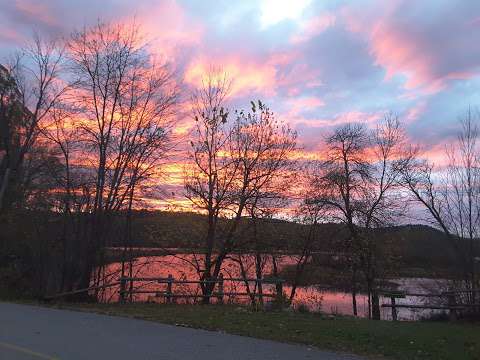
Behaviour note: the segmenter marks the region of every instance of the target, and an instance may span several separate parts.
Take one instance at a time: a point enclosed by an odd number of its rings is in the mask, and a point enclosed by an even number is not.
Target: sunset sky
[[[432,158],[441,160],[444,144],[457,135],[456,121],[471,107],[475,110],[480,103],[480,1],[472,0],[373,1],[283,0],[243,1],[143,0],[63,0],[0,0],[0,57],[4,58],[31,36],[33,30],[46,35],[68,35],[74,28],[93,23],[99,19],[117,22],[136,20],[152,40],[151,45],[155,52],[173,65],[182,76],[186,87],[194,87],[210,65],[222,66],[235,81],[232,90],[232,106],[247,106],[251,99],[263,99],[279,118],[288,122],[298,131],[300,143],[309,154],[320,146],[322,136],[340,123],[359,122],[374,125],[386,112],[392,112],[402,118],[412,142],[422,144]]]

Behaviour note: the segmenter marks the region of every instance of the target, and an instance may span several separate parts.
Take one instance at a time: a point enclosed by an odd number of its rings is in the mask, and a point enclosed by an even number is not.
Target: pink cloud
[[[0,29],[0,40],[7,42],[10,42],[16,44],[24,42],[25,39],[23,35],[16,31],[10,28],[4,27]]]
[[[303,96],[305,97],[300,97],[289,99],[287,103],[290,109],[289,114],[292,115],[296,115],[301,113],[305,111],[309,111],[317,109],[317,108],[325,106],[325,102],[321,99],[317,97],[311,96]]]
[[[386,70],[385,80],[389,80],[398,74],[404,74],[408,79],[405,85],[406,89],[412,89],[423,85],[431,81],[433,77],[431,71],[434,61],[430,54],[421,50],[422,45],[412,39],[406,34],[394,28],[388,23],[382,21],[375,25],[371,34],[371,52],[375,58],[375,64],[383,66]]]
[[[205,32],[204,25],[191,16],[174,0],[167,0],[159,2],[155,2],[153,7],[151,3],[144,3],[140,2],[136,10],[135,14],[126,14],[117,21],[125,23],[131,22],[132,16],[135,15],[135,22],[140,25],[143,33],[146,39],[151,39],[150,44],[156,54],[173,61],[182,48],[187,47],[199,46],[202,42]]]
[[[445,168],[448,164],[448,159],[445,152],[446,150],[445,145],[446,144],[443,143],[439,144],[431,145],[426,149],[422,149],[424,150],[421,155],[424,158],[435,164],[438,170],[439,169]]]
[[[429,44],[424,42],[414,36],[396,28],[385,22],[381,22],[376,25],[371,35],[371,52],[375,59],[375,64],[379,65],[385,68],[386,72],[385,77],[386,82],[398,74],[406,77],[406,81],[404,86],[406,90],[421,89],[424,94],[434,94],[444,89],[450,80],[464,80],[473,76],[473,73],[468,71],[448,71],[444,73],[437,68],[441,55],[429,50]]]
[[[416,121],[425,111],[427,107],[427,105],[426,101],[421,101],[418,103],[413,107],[408,110],[403,118],[404,121],[407,125],[412,123]]]
[[[57,20],[51,15],[50,9],[39,1],[25,0],[15,0],[15,8],[29,18],[41,21],[43,23],[49,26],[57,26],[58,24]]]
[[[313,128],[333,127],[350,123],[360,123],[372,126],[384,117],[385,112],[379,111],[372,113],[354,110],[353,111],[349,111],[338,114],[330,118],[306,118],[300,115],[293,116],[295,115],[291,113],[286,115],[286,120],[293,125],[304,125]]]
[[[399,8],[405,2],[398,0],[392,2],[376,3],[374,12],[371,7],[360,10],[345,6],[340,13],[347,29],[352,32],[362,34],[367,38],[371,54],[375,64],[385,69],[385,81],[389,81],[396,76],[401,76],[405,78],[404,88],[409,91],[414,90],[419,90],[421,94],[434,94],[444,89],[450,80],[464,80],[472,77],[476,74],[468,69],[475,65],[462,63],[455,55],[456,51],[468,52],[468,49],[456,48],[459,44],[457,40],[450,38],[448,33],[440,34],[441,29],[440,22],[446,22],[449,18],[437,17],[436,21],[424,24],[417,23],[412,20],[411,27],[409,21],[405,21],[406,15],[400,13],[405,11],[405,7]],[[459,36],[463,36],[462,32],[469,33],[477,23],[476,19],[460,25],[457,31]],[[443,44],[437,43],[444,40]]]
[[[328,12],[312,18],[300,24],[299,31],[291,37],[290,41],[294,44],[301,43],[307,41],[313,37],[316,36],[335,24],[336,18],[334,14]]]
[[[375,64],[383,67],[386,71],[384,80],[388,81],[398,74],[406,77],[405,89],[411,90],[417,87],[422,86],[430,82],[433,77],[430,70],[434,64],[434,60],[430,54],[424,50],[427,44],[421,44],[418,39],[412,39],[405,29],[397,29],[392,19],[398,6],[401,1],[395,1],[388,4],[383,4],[378,12],[384,14],[383,17],[378,17],[378,14],[373,14],[367,8],[362,11],[355,11],[350,7],[346,7],[340,10],[347,29],[352,32],[366,35],[370,46],[370,52],[375,60]]]
[[[480,26],[480,16],[478,17],[477,17],[470,21],[470,25],[476,26]]]
[[[310,89],[319,87],[323,85],[321,78],[321,72],[319,68],[313,69],[306,64],[299,62],[295,62],[292,58],[292,63],[294,64],[288,72],[278,74],[277,79],[277,84],[279,87],[283,87],[287,88],[288,96],[297,97],[305,88]]]

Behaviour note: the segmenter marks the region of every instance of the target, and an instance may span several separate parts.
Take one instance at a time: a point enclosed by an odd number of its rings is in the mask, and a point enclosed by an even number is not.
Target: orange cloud
[[[262,64],[255,63],[254,61],[231,56],[213,64],[208,59],[204,58],[194,60],[187,68],[184,79],[188,83],[198,88],[202,86],[202,81],[208,73],[212,66],[217,66],[225,72],[232,81],[232,85],[230,95],[234,97],[242,96],[252,92],[262,94],[266,96],[271,96],[275,94],[276,72],[275,64],[271,62],[267,62]]]
[[[177,123],[173,130],[173,134],[177,136],[185,136],[189,134],[193,128],[194,124],[190,121],[191,122]]]
[[[156,174],[157,178],[163,177],[165,182],[169,185],[184,186],[184,177],[185,169],[192,166],[192,164],[184,162],[176,161],[172,161],[172,162],[165,164],[158,168],[158,173]]]
[[[146,207],[151,209],[168,211],[185,212],[199,212],[198,209],[194,208],[192,204],[189,200],[176,197],[164,197],[160,199],[155,199],[148,197],[142,198],[142,205]]]

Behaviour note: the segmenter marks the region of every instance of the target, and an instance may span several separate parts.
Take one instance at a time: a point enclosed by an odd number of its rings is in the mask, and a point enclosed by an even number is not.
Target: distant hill
[[[424,225],[402,225],[379,229],[377,240],[380,248],[395,257],[399,267],[418,268],[438,268],[445,269],[451,266],[455,259],[454,251],[446,236],[440,231],[432,227]],[[139,211],[135,213],[133,227],[133,245],[140,247],[183,248],[190,249],[201,249],[206,232],[206,216],[192,213],[153,211]],[[293,251],[309,229],[306,226],[298,223],[282,220],[263,220],[257,228],[258,236],[265,245],[274,244],[275,248],[285,251]],[[345,228],[342,224],[329,223],[320,225],[314,247],[315,251],[324,252],[330,252],[341,251],[342,245],[348,234]],[[245,218],[235,240],[248,251],[249,241],[252,237],[253,225]],[[220,225],[220,234],[228,221],[223,219]],[[112,241],[112,246],[121,246],[121,241]]]
[[[133,229],[133,245],[139,247],[189,248],[201,248],[207,231],[207,219],[204,215],[188,212],[142,211],[137,211],[134,216]],[[270,244],[281,250],[292,250],[298,242],[302,240],[308,230],[307,226],[295,222],[277,219],[265,219],[258,222],[257,231],[257,236],[266,245]],[[318,237],[322,240],[315,243],[315,249],[321,251],[328,251],[339,246],[347,234],[342,225],[336,224],[321,224]],[[243,219],[235,240],[247,247],[253,235],[253,225],[249,219]],[[221,219],[217,236],[221,237],[226,231],[229,219]],[[110,245],[114,246],[122,244],[120,239],[114,239]]]

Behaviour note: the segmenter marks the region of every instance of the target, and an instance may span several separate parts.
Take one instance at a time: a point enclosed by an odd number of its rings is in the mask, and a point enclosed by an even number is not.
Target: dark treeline
[[[395,265],[389,267],[389,277],[401,276],[448,277],[456,263],[454,253],[448,250],[449,244],[448,239],[442,231],[426,225],[400,225],[376,229],[375,238],[384,253],[390,254]],[[207,223],[205,215],[196,213],[140,210],[135,210],[132,215],[135,220],[132,224],[132,246],[138,249],[137,254],[156,253],[160,254],[177,250],[175,249],[202,253]],[[298,222],[276,219],[262,219],[257,234],[265,250],[270,253],[289,254],[296,254],[309,226]],[[320,223],[318,227],[317,240],[311,244],[313,258],[317,252],[319,259],[333,258],[344,251],[343,240],[349,232],[344,225],[339,223]],[[256,248],[251,240],[254,234],[254,229],[251,225],[251,220],[244,218],[236,235],[235,241],[241,244],[236,250],[243,253],[253,252]],[[109,241],[110,247],[121,248],[123,244],[118,234],[113,233]],[[319,266],[326,266],[329,262],[315,261]],[[222,227],[227,227],[228,219],[222,219]],[[344,266],[341,262],[332,260],[335,265]],[[118,261],[117,256],[112,256],[109,261]],[[310,284],[318,283],[318,279],[311,279]],[[118,255],[116,248],[112,253]],[[462,246],[469,246],[466,241]]]
[[[235,259],[243,270],[242,250],[255,255],[256,277],[278,276],[276,254],[283,252],[294,254],[296,261],[289,276],[293,286],[290,301],[310,264],[324,262],[317,252],[329,251],[341,254],[342,264],[334,269],[347,279],[355,315],[358,289],[368,292],[370,305],[383,281],[400,266],[415,266],[430,248],[405,241],[397,241],[396,225],[410,213],[420,214],[435,227],[439,245],[431,266],[443,266],[459,288],[478,288],[478,241],[480,229],[480,176],[477,117],[469,112],[461,122],[458,139],[446,149],[446,165],[436,166],[423,158],[421,148],[410,145],[400,119],[389,113],[373,128],[360,124],[341,124],[320,141],[316,161],[302,160],[296,132],[277,118],[263,101],[252,101],[246,110],[228,108],[232,80],[219,69],[211,69],[198,89],[186,90],[172,64],[157,62],[136,26],[98,24],[73,33],[66,39],[47,41],[37,37],[0,69],[0,287],[8,292],[39,297],[99,285],[105,282],[105,266],[110,260],[109,246],[120,247],[121,276],[131,274],[136,246],[197,248],[202,256],[193,264],[200,280],[217,279],[226,258]],[[188,161],[184,171],[183,197],[199,215],[158,214],[167,221],[146,222],[151,213],[137,211],[156,188],[165,183],[162,164],[172,160],[173,150],[181,150]],[[181,149],[174,135],[177,120],[185,116],[185,107],[193,123],[188,149]],[[201,289],[207,303],[213,290],[213,283],[204,282]],[[273,274],[263,274],[264,263],[271,262]],[[80,297],[96,299],[96,294],[84,292]],[[467,300],[476,303],[473,291]]]

